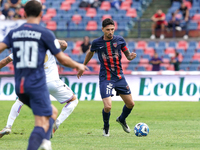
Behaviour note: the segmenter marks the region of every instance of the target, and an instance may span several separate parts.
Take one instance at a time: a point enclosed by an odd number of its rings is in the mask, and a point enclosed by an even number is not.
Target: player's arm
[[[68,67],[77,69],[79,71],[83,71],[84,73],[85,70],[89,70],[86,66],[77,62],[73,60],[70,58],[70,57],[66,56],[62,51],[57,54],[55,56],[60,63],[65,66]]]
[[[5,43],[1,42],[0,45],[0,53],[2,53],[7,47],[7,45]]]
[[[127,50],[123,52],[128,60],[130,61],[134,59],[137,55],[137,54],[133,52],[131,54],[130,51],[128,49]]]
[[[87,53],[83,64],[86,65],[87,65],[90,60],[93,56],[95,52],[89,51]],[[82,76],[84,71],[79,70],[77,74],[77,77],[80,78]]]
[[[64,40],[58,40],[59,43],[61,47],[60,47],[63,52],[67,47],[68,45],[66,41]]]
[[[89,61],[90,61],[93,56],[95,52],[88,51],[87,53],[83,64],[86,65],[87,65]]]
[[[7,57],[0,61],[0,69],[7,65],[8,63],[12,62],[12,60],[8,55]]]

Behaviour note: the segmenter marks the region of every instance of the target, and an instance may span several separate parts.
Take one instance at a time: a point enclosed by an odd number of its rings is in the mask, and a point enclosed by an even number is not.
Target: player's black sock
[[[102,112],[104,124],[104,128],[110,127],[109,126],[110,111],[109,113],[107,113],[105,112],[103,108]]]
[[[28,147],[27,150],[38,150],[38,149],[40,146],[42,142],[42,141],[45,137],[45,132],[43,128],[41,127],[36,126],[33,130],[30,136],[29,141]]]
[[[124,122],[128,115],[131,113],[132,109],[127,108],[125,104],[122,111],[122,112],[119,119],[121,121],[119,122]]]
[[[51,118],[49,120],[49,128],[46,134],[45,138],[48,140],[50,139],[51,135],[54,122],[54,120],[55,119]]]

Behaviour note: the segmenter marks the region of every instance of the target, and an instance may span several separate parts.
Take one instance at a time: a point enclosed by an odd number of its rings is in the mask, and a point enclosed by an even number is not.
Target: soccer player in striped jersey
[[[13,54],[13,60],[15,75],[15,91],[20,100],[21,101],[32,109],[35,120],[34,128],[29,138],[28,150],[37,150],[41,145],[41,149],[51,149],[51,142],[49,141],[51,133],[54,120],[57,116],[57,109],[51,105],[48,88],[47,87],[45,74],[44,67],[44,61],[46,52],[49,48],[51,54],[55,55],[58,61],[65,66],[73,68],[84,71],[87,67],[74,61],[70,58],[65,55],[60,49],[60,45],[54,34],[47,29],[39,25],[42,15],[42,4],[35,0],[31,0],[26,3],[24,9],[27,22],[15,29],[11,30],[0,44],[0,53],[8,48],[12,48]]]
[[[120,95],[125,104],[122,111],[121,115],[118,117],[116,121],[120,124],[125,132],[129,133],[130,129],[126,123],[126,119],[131,112],[133,107],[134,107],[134,102],[132,98],[131,92],[123,74],[121,64],[121,50],[125,55],[127,59],[131,61],[132,60],[136,57],[136,53],[132,52],[133,53],[130,53],[126,45],[126,43],[124,39],[120,36],[114,35],[115,28],[114,21],[108,18],[102,21],[102,30],[104,33],[104,35],[94,40],[93,40],[90,51],[87,54],[84,61],[84,65],[88,65],[87,64],[93,56],[95,52],[98,54],[98,57],[101,65],[99,77],[100,89],[100,93],[103,100],[104,106],[102,112],[104,124],[103,132],[103,136],[109,136],[109,122],[111,107],[111,101],[112,91],[113,87],[116,91],[118,96],[119,95]],[[79,79],[82,75],[84,71],[79,71],[77,75]]]

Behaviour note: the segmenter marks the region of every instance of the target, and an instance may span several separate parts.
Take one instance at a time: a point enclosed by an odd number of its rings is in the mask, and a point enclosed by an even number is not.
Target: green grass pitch
[[[200,102],[145,102],[135,101],[135,107],[131,114],[127,119],[128,124],[132,130],[129,134],[124,132],[119,124],[115,120],[121,113],[123,102],[112,101],[112,106],[110,122],[110,137],[102,137],[102,130],[103,124],[101,112],[104,104],[100,101],[80,101],[78,105],[74,111],[64,123],[59,128],[54,135],[54,137],[51,141],[53,150],[127,150],[181,150],[185,149],[190,150],[200,150]],[[0,150],[25,150],[27,146],[29,136],[33,128],[34,122],[32,112],[27,106],[23,106],[21,111],[12,128],[12,133],[0,139]],[[11,107],[14,102],[12,101],[0,101],[0,128],[3,128],[6,124],[7,117]],[[136,137],[133,130],[135,125],[140,122],[144,122],[151,128],[148,137]],[[63,106],[57,102],[51,102],[57,107],[60,113]]]

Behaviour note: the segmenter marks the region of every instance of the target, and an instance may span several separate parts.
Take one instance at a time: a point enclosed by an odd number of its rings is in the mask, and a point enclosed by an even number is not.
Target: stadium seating
[[[106,11],[110,10],[111,6],[109,1],[103,1],[101,4],[100,9],[102,10],[106,10]]]
[[[97,30],[97,22],[95,21],[88,21],[88,23],[86,27],[86,30]]]

